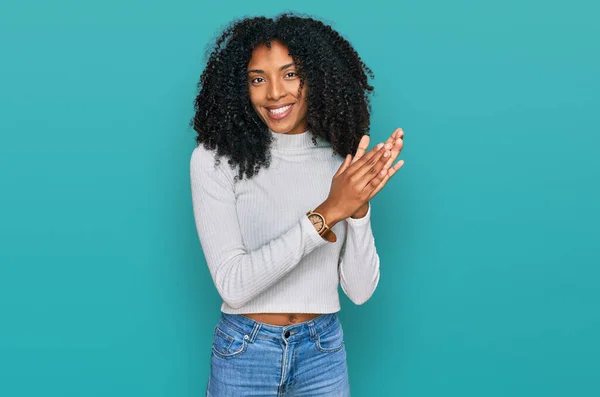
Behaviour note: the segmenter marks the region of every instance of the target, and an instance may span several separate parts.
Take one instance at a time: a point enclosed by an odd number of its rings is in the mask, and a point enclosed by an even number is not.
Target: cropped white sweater
[[[356,304],[362,304],[371,297],[379,281],[379,260],[370,223],[371,206],[365,217],[358,219],[348,218],[332,226],[338,240],[333,244],[320,237],[305,213],[321,204],[327,198],[333,176],[344,160],[341,156],[333,154],[331,146],[326,140],[315,136],[317,144],[313,143],[311,131],[293,135],[270,132],[275,139],[271,150],[272,158],[269,168],[262,167],[251,179],[233,180],[238,170],[232,170],[224,156],[216,167],[214,153],[201,145],[195,148],[191,156],[190,166],[193,209],[198,234],[206,262],[215,285],[223,301],[221,311],[227,313],[332,313],[340,310],[338,290],[340,283],[345,294]]]

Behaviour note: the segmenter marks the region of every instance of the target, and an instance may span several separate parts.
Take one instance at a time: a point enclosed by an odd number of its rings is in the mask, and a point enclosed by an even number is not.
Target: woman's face
[[[282,42],[273,40],[270,49],[264,44],[258,46],[254,49],[247,68],[250,99],[254,109],[269,129],[276,133],[293,134],[304,133],[306,126],[306,115],[307,111],[306,94],[307,86],[306,81],[299,93],[300,79],[296,73],[296,67],[292,58],[288,53],[288,48]]]

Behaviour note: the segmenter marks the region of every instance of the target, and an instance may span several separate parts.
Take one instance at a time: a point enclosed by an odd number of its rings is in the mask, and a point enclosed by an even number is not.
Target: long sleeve
[[[215,285],[223,301],[233,309],[243,306],[295,268],[302,258],[319,246],[329,243],[319,236],[307,216],[302,216],[297,223],[280,236],[252,251],[247,250],[243,242],[236,210],[236,200],[233,181],[220,166],[215,167],[213,153],[205,149],[200,145],[193,151],[190,162],[190,171],[193,211],[198,234],[206,261]]]
[[[369,208],[366,215],[362,218],[357,219],[347,218],[347,232],[340,260],[340,283],[344,292],[349,298],[353,302],[358,305],[365,303],[373,294],[379,282],[380,272],[379,270],[380,260],[376,250],[374,238],[371,227],[370,217],[371,213],[371,206],[369,203]]]

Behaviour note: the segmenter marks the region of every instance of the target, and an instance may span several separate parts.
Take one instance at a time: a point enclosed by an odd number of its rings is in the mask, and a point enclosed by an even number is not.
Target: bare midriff
[[[321,314],[307,313],[252,313],[250,314],[242,314],[245,316],[259,322],[272,325],[283,326],[304,322],[312,319],[319,316]]]

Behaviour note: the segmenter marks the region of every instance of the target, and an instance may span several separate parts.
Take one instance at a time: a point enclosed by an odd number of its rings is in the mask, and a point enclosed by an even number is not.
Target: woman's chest
[[[236,208],[245,245],[250,250],[258,248],[273,239],[280,236],[298,223],[301,217],[327,199],[331,185],[332,178],[339,166],[334,157],[333,161],[322,161],[318,164],[312,164],[306,167],[302,164],[292,165],[274,160],[269,169],[263,169],[251,179],[239,181],[236,185]]]

